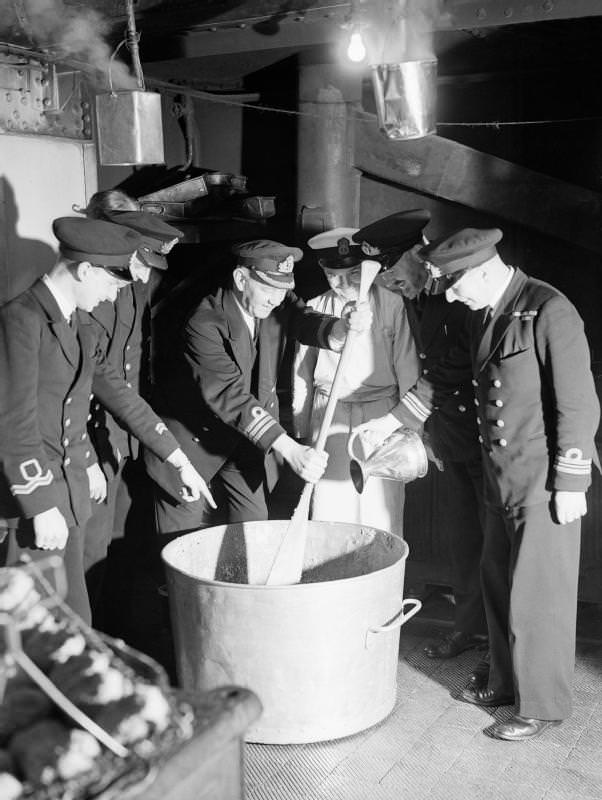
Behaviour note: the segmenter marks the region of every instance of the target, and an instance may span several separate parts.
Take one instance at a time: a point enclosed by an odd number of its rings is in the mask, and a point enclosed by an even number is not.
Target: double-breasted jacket
[[[147,446],[162,460],[177,448],[178,444],[165,425],[117,372],[106,363],[99,345],[96,326],[85,322],[85,314],[80,315],[77,327],[73,329],[64,318],[53,296],[43,281],[37,281],[33,286],[0,309],[0,517],[9,520],[9,525],[18,525],[37,514],[56,506],[63,514],[69,526],[82,525],[90,515],[89,487],[86,468],[97,461],[89,440],[87,428],[90,401],[92,393]]]
[[[231,289],[219,289],[216,293],[204,298],[188,319],[184,327],[180,350],[165,373],[157,376],[157,396],[153,404],[173,433],[192,462],[207,481],[213,477],[237,447],[249,442],[265,454],[269,453],[272,443],[285,431],[280,423],[277,386],[288,341],[293,337],[309,344],[326,347],[335,318],[312,312],[290,291],[283,303],[258,325],[257,344],[253,340]],[[148,471],[162,487],[174,493],[169,474],[152,454],[145,454]],[[276,470],[270,470],[273,482]],[[253,375],[256,356],[258,361]]]
[[[483,327],[477,314],[471,315],[470,332],[472,402],[476,410],[479,442],[482,448],[487,503],[509,512],[516,508],[548,502],[553,491],[585,491],[591,483],[591,461],[598,462],[594,439],[599,420],[599,404],[590,367],[590,355],[582,320],[571,302],[555,288],[516,269],[508,286],[488,323]],[[443,368],[433,367],[402,400],[407,412],[406,424],[415,425],[426,420],[435,407],[443,405],[466,375],[466,364],[450,355]]]
[[[443,460],[462,462],[472,461],[481,457],[473,398],[474,393],[471,385],[469,323],[471,313],[468,308],[458,303],[448,303],[443,295],[432,295],[424,294],[418,301],[406,300],[408,317],[423,369],[423,374],[427,376],[435,366],[445,372],[445,359],[454,351],[456,359],[465,358],[465,375],[437,410],[425,423],[425,430],[429,436],[436,455]],[[453,367],[456,375],[459,367]]]
[[[126,381],[127,385],[146,399],[149,393],[150,323],[150,300],[151,286],[137,280],[120,289],[115,303],[105,301],[90,312],[88,319],[96,325],[100,348],[107,363]],[[138,457],[139,442],[105,407],[97,398],[93,398],[90,407],[89,435],[97,455],[98,460],[107,476],[114,474],[122,457]]]

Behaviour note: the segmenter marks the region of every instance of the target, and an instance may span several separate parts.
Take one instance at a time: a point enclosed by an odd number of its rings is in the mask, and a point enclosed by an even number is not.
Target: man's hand
[[[33,527],[36,547],[44,550],[63,549],[66,545],[68,534],[68,527],[64,517],[56,506],[33,516]]]
[[[428,461],[432,462],[436,467],[438,471],[443,472],[444,470],[444,463],[435,453],[432,445],[431,440],[427,433],[425,432],[422,438],[423,443],[427,456]]]
[[[178,448],[167,459],[168,463],[172,464],[178,471],[181,484],[180,497],[187,502],[191,502],[199,500],[202,495],[214,510],[217,506],[207,484],[186,456],[182,450]]]
[[[366,422],[362,423],[355,428],[354,432],[361,434],[361,438],[368,444],[370,448],[375,449],[396,430],[401,427],[401,423],[394,415],[389,413],[381,417],[375,418]]]
[[[360,333],[370,329],[373,321],[373,315],[368,301],[360,303],[348,303],[343,312],[343,316],[334,323],[331,333],[331,344],[335,347],[343,344],[350,329]]]
[[[106,499],[107,493],[107,481],[98,463],[96,463],[86,468],[89,484],[90,498],[97,503],[101,503]]]
[[[305,482],[315,483],[321,478],[327,465],[328,457],[327,453],[298,443],[286,434],[282,434],[272,443],[272,448],[284,458],[296,474],[300,476]]]
[[[560,524],[567,524],[577,520],[586,514],[587,510],[586,496],[584,492],[564,491],[555,491],[553,497],[554,508],[557,519]]]

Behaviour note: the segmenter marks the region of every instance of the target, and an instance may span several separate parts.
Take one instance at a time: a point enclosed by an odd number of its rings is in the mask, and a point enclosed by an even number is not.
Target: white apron
[[[350,433],[361,423],[395,410],[401,396],[414,384],[420,372],[418,360],[403,301],[396,295],[380,287],[373,287],[370,294],[373,322],[372,328],[356,337],[350,365],[342,383],[340,395],[325,446],[330,458],[325,473],[314,489],[311,519],[348,522],[373,526],[403,536],[404,485],[400,482],[373,477],[368,478],[362,494],[357,493],[350,477],[347,445]],[[324,413],[340,354],[298,344],[295,359],[293,385],[293,422],[296,435],[315,442]],[[332,290],[308,302],[309,306],[321,312],[340,316],[345,304]]]

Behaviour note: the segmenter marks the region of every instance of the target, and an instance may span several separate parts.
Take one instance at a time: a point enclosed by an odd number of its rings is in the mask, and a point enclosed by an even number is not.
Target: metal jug
[[[401,427],[386,439],[366,457],[362,459],[354,453],[354,446],[358,436],[366,452],[366,444],[363,440],[361,431],[353,432],[348,441],[348,451],[350,459],[350,475],[357,492],[362,493],[367,480],[372,475],[377,477],[400,481],[407,484],[416,478],[424,476],[428,469],[428,460],[426,451],[421,439],[414,431]]]

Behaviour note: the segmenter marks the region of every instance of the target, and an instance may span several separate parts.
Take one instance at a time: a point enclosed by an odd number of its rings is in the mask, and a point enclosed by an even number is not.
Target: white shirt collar
[[[256,322],[255,318],[251,315],[243,308],[235,294],[234,299],[242,315],[243,319],[249,330],[252,339],[254,338]]]
[[[58,305],[61,312],[67,321],[69,321],[77,306],[65,296],[49,274],[43,274],[42,279]]]
[[[505,281],[498,290],[496,294],[492,299],[489,305],[493,312],[496,308],[509,285],[514,275],[515,269],[512,267],[509,268],[509,273]]]

